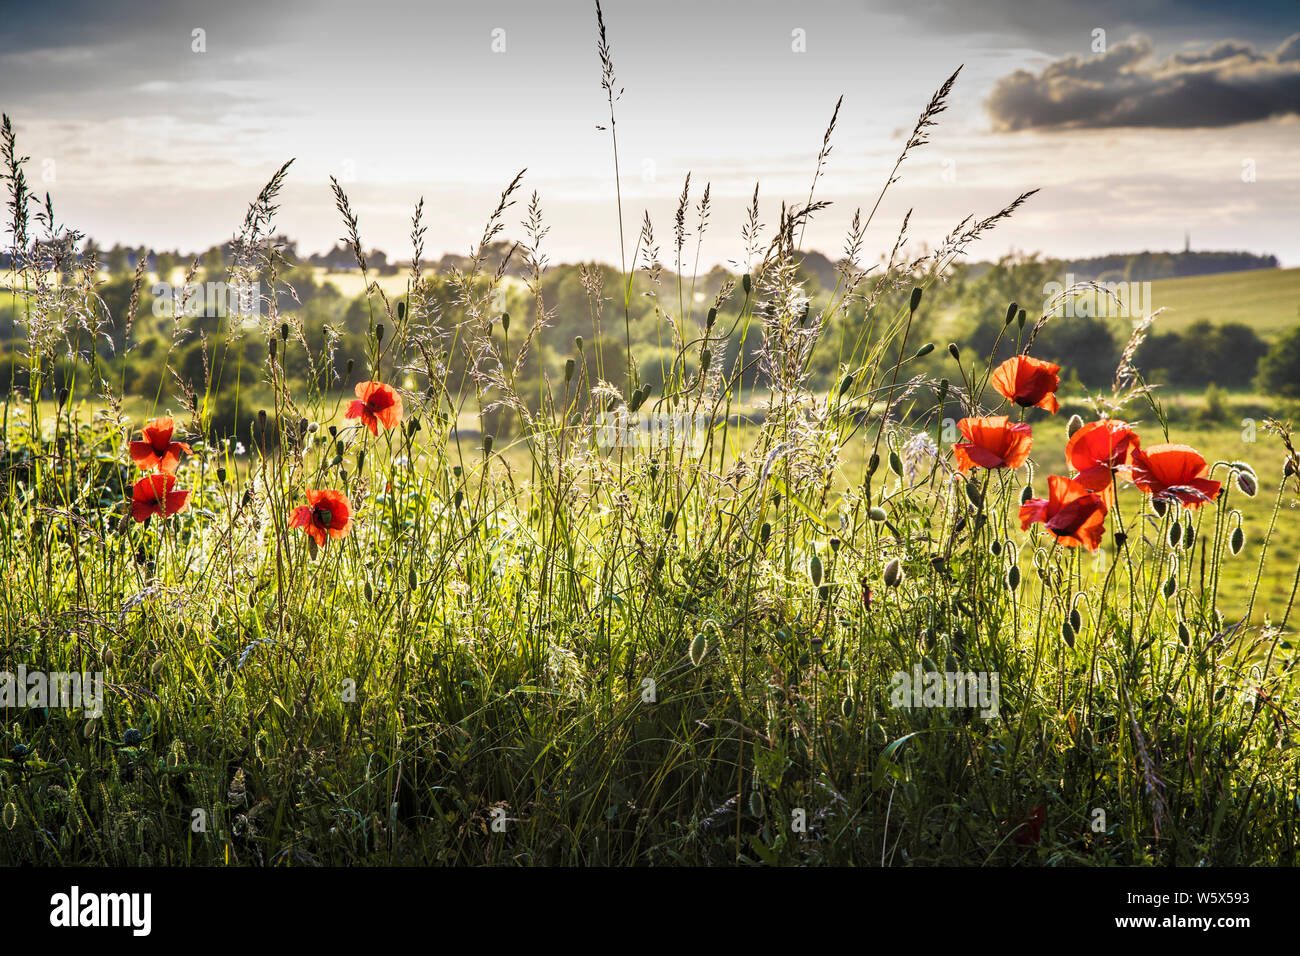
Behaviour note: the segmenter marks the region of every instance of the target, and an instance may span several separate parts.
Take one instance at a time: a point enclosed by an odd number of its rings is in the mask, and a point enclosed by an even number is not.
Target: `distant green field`
[[[1207,319],[1217,324],[1239,322],[1251,325],[1264,337],[1270,338],[1300,321],[1300,268],[1247,271],[1153,281],[1151,308],[1165,308],[1157,321],[1157,327],[1165,332],[1180,329],[1200,319]]]

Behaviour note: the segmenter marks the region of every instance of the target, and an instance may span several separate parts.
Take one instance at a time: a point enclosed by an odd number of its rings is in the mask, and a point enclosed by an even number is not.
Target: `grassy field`
[[[86,276],[54,282],[47,259],[27,255],[10,288],[37,290],[23,302],[22,386],[0,410],[0,864],[259,866],[447,865],[1276,866],[1300,863],[1300,689],[1294,631],[1300,563],[1300,457],[1282,409],[1243,393],[1206,417],[1203,395],[1150,393],[1129,367],[1087,396],[1017,355],[1001,370],[955,341],[938,367],[915,332],[947,264],[1016,205],[941,243],[920,265],[850,266],[844,280],[869,304],[867,321],[849,321],[849,299],[835,299],[816,322],[799,277],[798,236],[818,207],[812,194],[758,236],[753,266],[693,320],[660,298],[666,374],[653,391],[639,380],[623,289],[584,278],[585,308],[621,333],[629,367],[592,378],[579,341],[516,326],[504,337],[494,274],[459,275],[441,315],[420,299],[375,301],[344,394],[310,387],[287,370],[325,365],[290,316],[269,315],[248,445],[239,456],[205,439],[211,407],[123,399],[121,418],[97,413],[114,399],[34,401],[93,312]],[[1068,433],[1102,417],[1130,421],[1142,448],[1072,466],[1062,455]],[[283,168],[254,201],[236,244],[256,275],[270,263]],[[1236,278],[1215,277],[1195,292],[1159,290],[1200,316],[1214,300],[1237,309]],[[523,286],[546,315],[540,268],[544,219],[531,209],[518,255],[538,268]],[[516,380],[521,342],[548,347],[565,363],[540,384]],[[672,437],[612,442],[611,415],[655,414]],[[1280,272],[1252,311],[1281,326],[1295,275]],[[899,164],[945,108],[953,79],[925,107]],[[618,86],[601,21],[599,50],[612,128]],[[451,329],[471,371],[465,387],[440,359]],[[10,140],[11,211],[33,208]],[[485,227],[480,262],[516,195],[517,179]],[[352,248],[364,249],[347,194],[333,186]],[[1035,332],[1010,309],[1003,330],[1029,345]],[[490,413],[505,423],[500,441],[469,428]],[[1100,494],[1066,481],[1087,467]],[[892,300],[867,291],[876,280],[899,290]],[[809,372],[833,348],[832,375]],[[1031,354],[1069,367],[1072,355]],[[1159,456],[1165,441],[1194,447]]]
[[[1253,326],[1266,340],[1300,322],[1300,268],[1263,270],[1158,280],[1152,283],[1152,308],[1165,308],[1156,323],[1161,330],[1176,330],[1200,319],[1208,319],[1216,324],[1238,322]]]

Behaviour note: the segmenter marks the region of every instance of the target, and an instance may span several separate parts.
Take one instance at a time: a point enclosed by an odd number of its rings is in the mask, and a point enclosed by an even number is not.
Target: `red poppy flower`
[[[965,418],[958,422],[958,428],[968,442],[954,444],[953,451],[960,472],[964,473],[977,466],[988,468],[1018,468],[1027,460],[1032,443],[1032,430],[1030,425],[1023,423],[1011,424],[1005,415],[991,417]]]
[[[1113,497],[1113,476],[1116,471],[1131,464],[1132,455],[1140,446],[1140,439],[1125,423],[1107,418],[1083,426],[1068,440],[1065,454],[1072,468],[1079,473],[1074,479],[1090,490],[1101,493],[1109,506]]]
[[[1036,845],[1040,842],[1041,831],[1045,821],[1045,806],[1040,804],[1035,806],[1030,816],[1025,819],[1012,837],[1013,841],[1019,845],[1026,846]]]
[[[1054,414],[1060,408],[1055,393],[1059,385],[1059,365],[1024,355],[1016,355],[1000,364],[992,373],[991,382],[995,389],[1004,397],[1022,407],[1040,407]]]
[[[402,418],[402,401],[397,392],[390,386],[379,382],[371,381],[357,384],[355,388],[357,399],[351,403],[345,415],[349,419],[359,418],[370,430],[372,434],[377,435],[379,422],[389,429],[396,427]]]
[[[305,492],[309,504],[297,508],[292,512],[289,523],[290,528],[302,527],[316,542],[318,546],[324,546],[328,537],[342,538],[348,531],[351,521],[351,509],[346,496],[338,490],[309,490]]]
[[[1058,542],[1067,547],[1082,546],[1094,553],[1100,544],[1104,529],[1104,521],[1108,508],[1102,496],[1090,490],[1080,482],[1056,475],[1048,477],[1050,497],[1031,499],[1020,507],[1019,514],[1022,530],[1027,530],[1031,524],[1040,522],[1057,537]]]
[[[1156,498],[1177,500],[1186,508],[1195,509],[1218,496],[1222,484],[1205,477],[1209,469],[1204,457],[1191,447],[1180,444],[1159,444],[1145,450],[1137,449],[1132,453],[1132,481],[1141,489]]]
[[[143,440],[131,441],[129,445],[129,454],[138,467],[145,471],[157,470],[164,473],[174,473],[177,468],[181,452],[191,453],[191,447],[185,443],[172,441],[174,422],[169,416],[157,419],[143,427]]]
[[[136,522],[147,522],[151,516],[167,517],[187,509],[190,492],[173,490],[177,480],[175,475],[167,473],[147,475],[136,481],[132,487],[131,502],[132,516]]]

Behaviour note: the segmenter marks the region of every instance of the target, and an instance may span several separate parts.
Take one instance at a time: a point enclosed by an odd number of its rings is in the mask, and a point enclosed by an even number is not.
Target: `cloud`
[[[1014,131],[1039,128],[1076,129],[1123,127],[1191,128],[1230,126],[1300,112],[1300,34],[1294,34],[1269,53],[1233,40],[1224,40],[1203,51],[1178,53],[1162,61],[1155,57],[1150,39],[1140,33],[1093,58],[1068,56],[1052,63],[1038,75],[1022,69],[998,80],[985,104],[998,131]]]

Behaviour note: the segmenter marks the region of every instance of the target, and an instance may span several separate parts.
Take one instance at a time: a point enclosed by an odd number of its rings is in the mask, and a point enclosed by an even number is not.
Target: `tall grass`
[[[486,253],[521,196],[523,172],[504,188],[468,269],[453,274],[456,314],[438,314],[424,288],[422,202],[412,217],[413,260],[407,294],[394,300],[371,282],[367,367],[330,382],[328,355],[308,355],[315,385],[297,389],[283,371],[290,352],[307,348],[296,314],[278,311],[273,221],[286,163],[254,202],[241,231],[235,276],[263,281],[268,365],[239,371],[273,394],[245,464],[210,436],[211,400],[178,385],[167,403],[193,447],[177,471],[188,510],[134,522],[126,503],[137,474],[126,451],[143,423],[125,421],[113,382],[97,377],[103,411],[57,397],[57,414],[42,422],[41,384],[73,333],[114,319],[95,306],[96,265],[76,257],[48,202],[35,217],[7,118],[4,129],[14,266],[8,292],[24,327],[28,407],[3,421],[3,669],[104,671],[108,689],[102,719],[54,706],[4,710],[0,859],[7,863],[181,864],[520,863],[1189,864],[1294,863],[1299,832],[1291,604],[1281,620],[1227,619],[1220,608],[1220,574],[1228,561],[1268,562],[1268,551],[1236,553],[1234,500],[1259,482],[1248,462],[1214,463],[1225,491],[1196,510],[1149,496],[1136,513],[1111,512],[1098,556],[1061,545],[1038,524],[1022,532],[1015,511],[1064,461],[956,474],[945,420],[998,410],[989,360],[952,345],[953,375],[937,382],[908,368],[934,347],[913,334],[928,289],[963,251],[1026,201],[960,223],[927,255],[909,256],[905,220],[885,261],[868,268],[859,258],[879,204],[852,215],[837,285],[824,309],[812,311],[798,273],[803,227],[828,208],[814,190],[831,150],[832,117],[805,202],[783,208],[762,238],[756,191],[744,234],[751,260],[701,316],[688,289],[655,289],[655,317],[675,356],[657,394],[638,379],[627,308],[633,268],[658,281],[661,268],[649,215],[629,257],[618,201],[626,354],[547,340],[543,204],[532,194],[513,253],[492,270]],[[894,674],[923,670],[999,674],[999,715],[986,719],[969,707],[894,707]],[[708,423],[699,440],[607,448],[608,416],[628,410]],[[308,489],[338,488],[353,505],[349,532],[320,545],[289,522]],[[358,380],[397,385],[405,411],[399,426],[371,432],[345,413]],[[708,186],[692,208],[689,178],[673,225],[677,283],[708,222]],[[1094,397],[1099,416],[1160,412],[1154,393],[1124,365],[1111,392]],[[515,388],[526,354],[546,346],[573,359],[535,395]],[[526,324],[499,313],[497,291],[517,261],[534,302]],[[1298,461],[1286,425],[1273,423],[1287,462],[1269,528],[1286,519]],[[956,72],[925,107],[881,195],[945,107]],[[618,92],[603,16],[597,39],[612,138]],[[1029,352],[1052,304],[1036,321],[1012,305],[1004,333]],[[364,275],[360,220],[337,181],[335,200]],[[609,314],[602,279],[593,269],[586,284],[594,328]],[[838,348],[834,382],[809,377],[813,354]],[[849,337],[827,334],[860,301],[868,317]],[[739,427],[732,410],[758,403],[762,424]],[[449,380],[450,354],[469,357],[464,380]],[[484,424],[474,436],[456,427],[471,414]],[[509,439],[486,433],[492,421],[509,421]],[[762,384],[745,392],[751,362]]]

